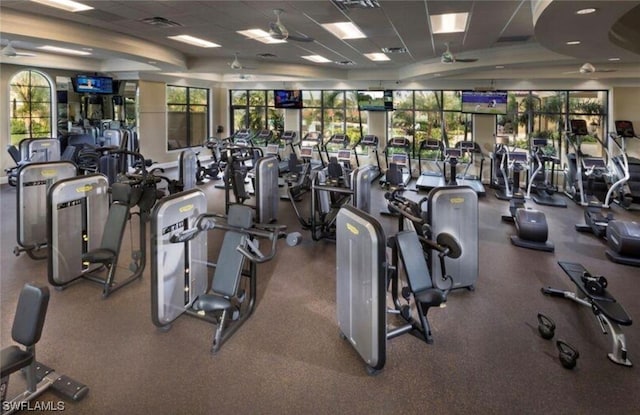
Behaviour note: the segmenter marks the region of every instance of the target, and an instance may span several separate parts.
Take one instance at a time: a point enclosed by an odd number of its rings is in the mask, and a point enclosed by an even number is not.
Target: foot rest
[[[36,366],[36,379],[39,384],[45,377],[50,376],[52,383],[51,388],[63,397],[76,401],[83,399],[89,391],[89,388],[85,385],[72,379],[65,375],[59,375],[51,368],[37,361]]]
[[[587,291],[582,281],[582,276],[587,270],[581,264],[565,262],[557,262],[560,266],[583,294],[588,298],[595,308],[608,318],[617,323],[624,326],[628,326],[632,324],[632,320],[625,310],[607,290],[598,296],[593,295]]]

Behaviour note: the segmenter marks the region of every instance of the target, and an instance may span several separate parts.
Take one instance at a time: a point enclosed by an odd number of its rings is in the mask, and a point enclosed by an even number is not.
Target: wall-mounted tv
[[[112,78],[110,77],[87,75],[78,75],[72,79],[73,88],[76,93],[106,94],[114,94],[113,85],[114,83]]]
[[[302,94],[300,90],[274,90],[274,106],[277,108],[302,108]]]
[[[499,114],[503,115],[507,113],[507,91],[462,91],[461,101],[462,103],[462,112],[468,113],[485,114]]]
[[[358,91],[358,106],[360,110],[373,111],[391,111],[394,109],[393,104],[393,90],[368,90],[366,91]]]

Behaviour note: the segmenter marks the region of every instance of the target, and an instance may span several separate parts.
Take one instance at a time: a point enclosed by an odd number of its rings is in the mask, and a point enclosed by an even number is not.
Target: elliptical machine
[[[545,138],[532,138],[531,142],[530,167],[530,175],[528,183],[526,198],[531,199],[536,203],[542,205],[567,208],[567,204],[565,200],[555,197],[555,193],[558,187],[553,184],[553,166],[551,171],[545,167],[550,163],[554,166],[559,163],[559,159],[555,155],[555,148],[551,154],[547,150],[548,140]]]
[[[555,248],[553,243],[548,240],[548,227],[544,213],[537,210],[525,208],[525,197],[520,185],[520,175],[527,167],[527,153],[519,152],[510,152],[507,147],[507,152],[503,159],[506,160],[507,167],[503,162],[502,171],[506,186],[506,189],[511,191],[511,194],[509,210],[510,214],[502,216],[502,220],[514,224],[516,228],[516,234],[509,237],[513,245],[525,248],[549,252],[553,252]],[[507,169],[512,172],[513,185],[509,188],[509,181],[506,172]]]

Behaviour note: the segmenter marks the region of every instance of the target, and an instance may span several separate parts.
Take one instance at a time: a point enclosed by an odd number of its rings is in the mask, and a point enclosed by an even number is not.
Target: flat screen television
[[[113,79],[110,77],[87,75],[77,75],[73,80],[72,84],[76,93],[106,94],[113,94],[114,92],[113,88],[114,84]]]
[[[394,109],[393,104],[393,90],[368,90],[366,91],[358,91],[358,106],[360,110],[367,111],[391,111]]]
[[[485,114],[496,114],[505,115],[507,112],[507,91],[468,91],[462,91],[461,101],[462,103],[462,112],[466,113]]]
[[[274,90],[274,106],[277,108],[302,108],[302,94],[300,90]]]

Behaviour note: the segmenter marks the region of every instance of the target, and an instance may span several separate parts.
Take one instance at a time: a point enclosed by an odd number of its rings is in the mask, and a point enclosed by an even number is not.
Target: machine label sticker
[[[191,211],[194,207],[193,203],[188,205],[186,205],[179,208],[179,212],[183,213]]]
[[[91,191],[92,189],[93,191],[93,186],[89,184],[86,185],[78,187],[75,189],[77,193],[86,193]]]
[[[185,222],[181,221],[174,224],[168,226],[162,229],[162,235],[166,235],[170,233],[171,233],[183,228],[184,227],[184,223]]]
[[[453,197],[451,198],[450,199],[450,203],[456,205],[456,204],[460,204],[464,203],[465,199],[462,197]]]
[[[57,210],[59,210],[75,206],[81,205],[84,198],[80,198],[82,199],[78,199],[70,201],[64,202],[57,204]]]
[[[349,223],[347,223],[346,226],[349,231],[355,235],[357,235],[359,234],[359,230],[353,225]]]
[[[25,182],[23,185],[24,187],[33,186],[40,186],[48,184],[46,180],[40,180],[38,181]]]
[[[41,175],[44,177],[51,177],[57,175],[57,170],[53,169],[44,169],[41,171]]]

